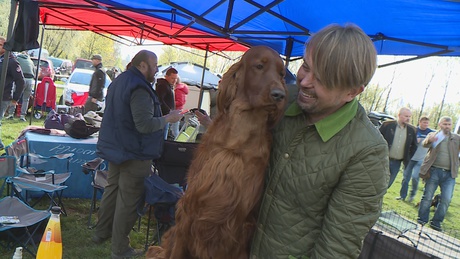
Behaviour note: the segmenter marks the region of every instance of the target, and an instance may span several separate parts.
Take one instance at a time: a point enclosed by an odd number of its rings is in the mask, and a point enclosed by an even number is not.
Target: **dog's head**
[[[273,124],[280,119],[283,113],[286,102],[287,89],[286,88],[284,78],[286,71],[282,60],[278,53],[269,47],[263,46],[255,46],[248,50],[242,57],[240,61],[230,67],[230,69],[224,74],[218,90],[217,104],[219,112],[227,113],[231,104],[237,102],[245,109],[265,109],[269,115],[269,124]]]

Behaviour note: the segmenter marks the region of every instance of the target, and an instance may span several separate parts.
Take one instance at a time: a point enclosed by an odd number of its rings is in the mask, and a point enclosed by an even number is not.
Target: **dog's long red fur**
[[[272,139],[270,130],[281,117],[284,111],[286,90],[284,81],[285,69],[278,53],[268,47],[258,46],[247,51],[239,62],[233,65],[224,75],[219,87],[217,100],[218,114],[204,136],[197,150],[187,175],[187,189],[184,196],[178,201],[176,212],[176,224],[162,238],[162,247],[150,247],[146,258],[169,258],[173,259],[198,258],[203,259],[248,258],[250,243],[255,227],[260,198],[263,191],[264,174],[267,166]]]

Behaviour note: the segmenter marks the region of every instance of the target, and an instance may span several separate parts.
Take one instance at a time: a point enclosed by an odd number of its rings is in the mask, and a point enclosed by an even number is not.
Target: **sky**
[[[446,96],[446,103],[456,104],[460,104],[460,58],[444,57],[430,57],[426,58],[381,68],[378,68],[374,76],[371,81],[371,84],[379,84],[380,86],[387,87],[391,83],[392,90],[390,98],[399,101],[398,106],[406,106],[409,104],[413,107],[421,107],[422,101],[426,86],[431,85],[427,93],[426,104],[430,106],[441,102],[444,92],[444,88],[447,84],[448,88]],[[390,56],[379,56],[378,61],[379,65],[399,60],[402,57]],[[431,76],[433,78],[430,84]],[[451,73],[449,81],[449,73]]]

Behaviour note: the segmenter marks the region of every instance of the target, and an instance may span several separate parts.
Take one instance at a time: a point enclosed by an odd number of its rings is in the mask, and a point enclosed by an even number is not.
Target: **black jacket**
[[[102,62],[95,67],[95,69],[96,69],[92,76],[90,84],[89,92],[89,96],[97,99],[102,102],[104,96],[103,95],[103,90],[106,80],[106,74],[102,69]]]
[[[407,124],[407,133],[406,140],[404,148],[404,154],[403,163],[405,168],[414,154],[417,148],[417,142],[416,129],[414,126]],[[387,142],[390,150],[394,139],[395,130],[397,125],[397,121],[385,121],[379,129],[384,138]]]
[[[173,88],[166,79],[162,78],[163,79],[158,79],[156,85],[156,89],[155,89],[159,99],[160,99],[161,105],[162,114],[164,115],[169,114],[170,110],[174,110],[175,109],[175,105],[174,90]]]
[[[6,78],[5,84],[2,101],[8,101],[12,100],[18,101],[21,96],[25,86],[25,82],[21,67],[20,67],[19,63],[14,56],[10,53]],[[4,63],[4,54],[0,58],[0,72]],[[15,89],[13,93],[13,81],[15,84]]]

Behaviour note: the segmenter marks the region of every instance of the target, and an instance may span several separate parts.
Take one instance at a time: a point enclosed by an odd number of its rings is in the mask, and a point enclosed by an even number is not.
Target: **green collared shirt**
[[[326,142],[341,130],[354,118],[357,112],[358,108],[358,102],[355,98],[351,102],[347,103],[342,107],[334,113],[330,115],[315,123],[314,124],[322,140]],[[296,103],[298,102],[293,102],[287,109],[285,113],[286,116],[297,116],[303,113],[302,108]]]

